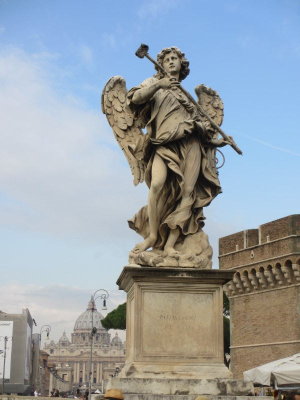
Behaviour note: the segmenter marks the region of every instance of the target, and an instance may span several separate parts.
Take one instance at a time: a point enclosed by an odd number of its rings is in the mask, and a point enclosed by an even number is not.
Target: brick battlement
[[[230,300],[231,320],[231,369],[235,378],[241,378],[243,371],[265,363],[289,356],[299,351],[300,339],[300,316],[299,312],[300,300],[300,213],[263,224],[257,229],[252,229],[238,232],[220,239],[219,255],[220,269],[235,270],[233,279],[223,287]]]
[[[281,257],[285,258],[291,256],[293,257],[292,262],[297,263],[300,253],[300,214],[294,214],[262,225],[257,229],[251,229],[243,231],[219,239],[219,259],[220,269],[234,269],[253,264],[271,261],[274,257],[278,258]]]

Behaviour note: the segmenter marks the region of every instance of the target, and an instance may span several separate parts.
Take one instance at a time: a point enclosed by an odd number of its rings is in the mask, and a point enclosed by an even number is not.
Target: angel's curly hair
[[[172,52],[175,52],[178,56],[181,62],[181,69],[179,75],[179,81],[181,81],[187,77],[190,71],[189,66],[189,62],[185,57],[185,55],[179,48],[175,47],[167,47],[169,48],[164,48],[157,56],[157,61],[161,66],[163,63],[163,61],[166,55]],[[164,76],[162,72],[157,67],[154,68],[158,71],[154,76],[160,79]]]

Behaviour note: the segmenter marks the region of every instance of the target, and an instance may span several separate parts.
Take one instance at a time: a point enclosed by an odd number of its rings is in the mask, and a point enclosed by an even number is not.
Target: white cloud
[[[101,40],[103,45],[113,48],[116,48],[117,42],[115,35],[111,33],[103,33],[101,36]]]
[[[92,50],[89,46],[85,45],[81,44],[78,49],[80,58],[81,58],[83,64],[89,67],[93,64],[94,60],[94,56]]]
[[[81,313],[85,311],[91,294],[88,290],[76,287],[61,285],[43,286],[14,284],[4,286],[0,286],[0,304],[8,304],[5,308],[1,307],[1,311],[8,313],[21,313],[23,308],[28,308],[32,316],[36,321],[38,326],[34,328],[34,332],[40,333],[41,326],[48,323],[51,327],[51,339],[58,340],[64,330],[69,336],[73,330],[75,322]],[[97,302],[97,308],[104,316],[118,306],[126,301],[124,292],[116,290],[109,291],[109,297],[107,303],[107,311],[101,311],[101,301]],[[124,341],[124,333],[119,333]],[[109,331],[113,334],[115,331]]]
[[[251,140],[261,144],[265,146],[281,152],[289,154],[295,156],[300,157],[300,153],[280,146],[277,146],[268,142],[266,142],[257,138],[249,136],[250,135],[240,135],[246,137]]]
[[[180,1],[176,0],[148,0],[150,1],[145,1],[143,2],[138,10],[138,16],[143,19],[146,18],[155,18],[166,13],[171,10],[171,9],[176,8]]]
[[[120,229],[120,224],[138,208],[132,203],[138,202],[139,192],[134,189],[130,175],[129,169],[108,125],[98,110],[88,109],[71,93],[63,94],[57,91],[53,82],[49,77],[45,68],[45,58],[49,59],[49,55],[31,56],[19,50],[11,49],[0,54],[0,110],[1,132],[0,159],[0,184],[6,200],[0,211],[0,220],[7,226],[62,235],[77,235],[96,241],[105,236],[121,237],[125,230]]]

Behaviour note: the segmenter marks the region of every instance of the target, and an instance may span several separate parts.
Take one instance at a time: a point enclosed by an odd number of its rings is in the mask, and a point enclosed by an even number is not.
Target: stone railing
[[[252,267],[238,271],[234,274],[233,280],[229,282],[224,286],[224,290],[228,297],[264,290],[268,290],[272,289],[296,284],[300,284],[300,263],[294,264],[289,259],[283,264],[277,263],[273,265]]]

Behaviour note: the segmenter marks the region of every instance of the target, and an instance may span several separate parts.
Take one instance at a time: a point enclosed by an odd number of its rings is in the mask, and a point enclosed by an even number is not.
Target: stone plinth
[[[183,395],[187,394],[230,395],[247,395],[251,390],[252,386],[241,381],[232,381],[231,373],[224,364],[223,335],[223,293],[222,286],[232,279],[233,272],[229,271],[193,269],[183,268],[165,268],[143,267],[136,265],[131,265],[124,268],[117,282],[120,289],[127,291],[127,314],[126,363],[119,376],[110,380],[109,387],[118,387],[128,394],[147,394]]]
[[[230,396],[247,396],[253,392],[253,385],[240,380],[226,379],[181,379],[174,377],[171,379],[147,378],[123,378],[117,377],[111,379],[108,384],[107,389],[112,388],[120,388],[126,395],[126,399],[133,398],[135,394],[140,396],[141,400],[149,399],[153,396],[157,395],[164,396],[170,396],[170,400],[178,400],[182,396],[188,396],[188,400],[192,400],[200,395],[212,397],[221,396],[227,397]]]
[[[126,400],[253,400],[253,396],[233,396],[213,395],[164,395],[158,394],[160,395],[154,394],[126,394]],[[273,400],[273,396],[260,396],[258,400]]]

